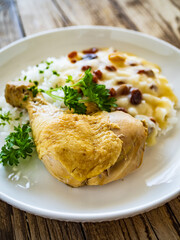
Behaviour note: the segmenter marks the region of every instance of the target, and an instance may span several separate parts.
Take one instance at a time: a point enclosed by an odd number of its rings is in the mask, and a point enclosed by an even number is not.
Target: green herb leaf
[[[43,70],[39,70],[39,73],[42,74],[45,72]]]
[[[33,81],[33,83],[36,85],[34,86],[38,86],[39,82],[37,81]]]
[[[23,99],[23,101],[27,101],[27,100],[29,96],[27,95],[25,95]]]
[[[21,120],[19,119],[23,116],[23,112],[20,112],[19,117],[15,118],[15,120]]]
[[[53,70],[52,73],[57,76],[58,76],[59,78],[60,74],[56,72],[58,71]]]
[[[46,61],[46,63],[48,66],[54,62],[52,61],[50,62]]]
[[[0,162],[3,163],[4,166],[8,165],[12,166],[13,165],[18,165],[21,158],[25,159],[27,156],[31,156],[33,151],[33,149],[35,146],[33,140],[34,139],[30,136],[31,128],[29,124],[29,123],[22,125],[22,128],[19,124],[18,127],[14,127],[14,132],[10,133],[6,139],[5,138],[6,143],[5,144],[1,149],[0,156]]]
[[[39,91],[36,84],[35,85],[27,89],[28,90],[32,92],[33,97],[37,97],[35,96],[37,95]],[[38,82],[37,83],[38,85]],[[25,95],[25,97],[26,97],[26,96]],[[24,99],[23,98],[23,100],[24,100]],[[27,99],[26,98],[26,100],[27,100]]]
[[[107,90],[105,85],[101,85],[93,82],[93,76],[90,71],[92,71],[89,69],[85,71],[85,74],[83,78],[77,83],[72,86],[79,86],[83,93],[83,95],[87,97],[89,102],[92,102],[96,103],[100,110],[109,112],[111,111],[111,107],[117,107],[116,100],[115,98],[111,97],[110,98],[110,94],[108,88]]]
[[[62,87],[61,87],[48,90],[44,91],[46,90],[39,89],[39,92],[43,92],[50,96],[54,101],[60,100],[60,101],[64,100],[64,104],[71,110],[72,109],[74,109],[74,113],[83,114],[87,113],[86,112],[86,107],[84,103],[78,101],[82,99],[81,93],[80,95],[76,89],[66,86]],[[53,94],[52,92],[58,91],[59,90],[63,90],[64,94],[64,97],[61,97]]]
[[[71,75],[70,74],[66,80],[66,83],[72,82],[73,84],[74,82]]]
[[[96,104],[100,110],[110,112],[112,107],[117,107],[116,100],[115,98],[111,97],[110,98],[110,94],[108,88],[107,90],[105,85],[100,85],[93,82],[93,76],[90,71],[92,70],[88,69],[85,73],[84,77],[77,83],[72,85],[71,86],[71,87],[66,86],[58,88],[56,88],[45,91],[41,89],[38,91],[48,94],[54,101],[59,100],[64,100],[64,104],[70,109],[74,109],[74,113],[82,114],[86,114],[86,107],[84,103],[87,102],[92,102]],[[63,90],[64,92],[64,97],[57,96],[52,93],[53,91]],[[65,82],[72,82],[72,76],[68,76],[68,78]],[[79,93],[77,89],[74,89],[74,87],[79,87],[82,93]],[[84,100],[83,97],[87,97]]]
[[[67,86],[63,86],[65,87],[62,87],[62,89],[64,92],[64,103],[70,110],[73,109],[74,109],[74,113],[83,114],[87,113],[86,112],[86,107],[84,103],[78,101],[82,99],[82,97],[80,93],[79,94],[77,90]]]
[[[3,114],[0,114],[0,121],[1,119],[0,125],[1,125],[5,126],[6,124],[6,122],[10,124],[10,120],[11,120],[13,119],[9,116],[11,115],[10,111],[7,112]]]

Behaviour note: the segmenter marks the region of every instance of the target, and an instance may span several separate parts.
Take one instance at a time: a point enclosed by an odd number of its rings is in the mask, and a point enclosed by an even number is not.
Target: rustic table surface
[[[35,33],[46,30],[73,25],[105,25],[116,26],[143,32],[147,33],[167,41],[175,46],[180,48],[180,0],[97,0],[0,0],[0,48],[16,40]],[[179,239],[180,235],[180,198],[176,198],[163,206],[149,212],[131,218],[123,219],[116,221],[97,223],[71,223],[47,219],[29,214],[0,201],[0,239],[15,239],[19,240],[24,239],[81,239],[104,239],[112,240],[117,239],[130,239],[134,240],[139,239],[158,239],[167,240]]]

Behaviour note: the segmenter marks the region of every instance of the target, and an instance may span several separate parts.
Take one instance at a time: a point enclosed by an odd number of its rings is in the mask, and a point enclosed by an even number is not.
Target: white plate
[[[122,180],[118,181],[102,186],[88,186],[75,189],[67,186],[54,178],[48,173],[43,165],[38,159],[34,159],[26,164],[22,165],[23,168],[20,180],[13,181],[8,178],[10,172],[8,168],[0,167],[0,185],[1,199],[16,207],[29,212],[46,217],[63,220],[74,221],[98,221],[109,220],[132,216],[139,213],[150,210],[166,202],[179,194],[180,184],[180,150],[179,146],[180,138],[180,118],[177,124],[166,136],[161,138],[156,146],[146,150],[142,166],[136,171]],[[120,50],[134,53],[147,59],[161,66],[164,74],[174,86],[176,95],[180,98],[180,51],[171,45],[158,39],[137,32],[110,27],[79,26],[81,27],[75,27],[63,28],[35,35],[16,42],[1,50],[0,55],[0,93],[2,96],[5,83],[19,75],[20,71],[30,65],[36,64],[50,56],[58,57],[73,50],[80,50],[92,47],[108,47],[112,46]],[[28,180],[24,176],[28,176]],[[26,183],[30,182],[30,186]]]

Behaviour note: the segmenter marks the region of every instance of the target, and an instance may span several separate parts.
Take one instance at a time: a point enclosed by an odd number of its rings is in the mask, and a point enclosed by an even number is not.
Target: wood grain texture
[[[73,223],[61,222],[54,220],[47,219],[40,217],[35,216],[27,213],[26,215],[27,217],[27,223],[29,230],[30,235],[30,239],[34,240],[39,239],[43,239],[41,240],[48,239],[54,239],[52,240],[58,239],[83,240],[83,234],[81,229],[81,225],[77,223]]]
[[[15,40],[27,35],[59,27],[75,25],[103,25],[116,26],[135,30],[150,34],[165,40],[180,48],[180,0],[100,0],[20,0],[0,0],[0,48]],[[171,240],[180,238],[180,196],[161,207],[140,215],[131,218],[123,219],[116,221],[97,223],[70,223],[42,218],[19,210],[1,201],[0,202],[0,240],[43,239],[63,239],[81,240],[85,239],[90,240],[115,240],[113,239],[128,240],[151,240]]]
[[[24,30],[22,26],[21,21],[17,8],[16,3],[12,0],[0,0],[0,47],[6,46],[8,44],[24,36]]]
[[[25,31],[27,35],[41,31],[63,26],[78,25],[108,25],[121,27],[135,30],[147,33],[153,35],[169,42],[178,47],[180,47],[180,13],[178,1],[168,0],[145,0],[147,1],[139,0],[103,0],[99,1],[95,0],[78,0],[74,1],[70,0],[27,0],[17,0],[18,7]]]
[[[14,233],[14,232],[11,220],[11,216],[13,215],[12,211],[12,207],[9,205],[1,201],[0,202],[0,239],[13,239]]]

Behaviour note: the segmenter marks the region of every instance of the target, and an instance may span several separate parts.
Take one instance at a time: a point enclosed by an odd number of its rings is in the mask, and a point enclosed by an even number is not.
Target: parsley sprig
[[[37,82],[39,81],[34,81],[34,85],[27,89],[28,90],[32,92],[33,97],[36,97],[37,93],[39,92],[38,87],[37,87],[39,83]]]
[[[110,97],[109,89],[108,88],[107,90],[105,85],[101,85],[94,82],[93,81],[93,76],[90,71],[91,71],[91,69],[87,69],[89,70],[86,70],[84,77],[78,82],[72,86],[79,86],[84,96],[88,98],[88,102],[91,102],[96,103],[100,110],[109,112],[111,111],[111,107],[117,107],[116,103],[115,105],[116,99],[112,97]]]
[[[10,120],[12,120],[11,116],[10,118],[11,114],[10,111],[7,112],[3,114],[0,114],[0,121],[1,119],[0,125],[1,125],[5,126],[6,124],[6,122],[10,124]]]
[[[79,101],[82,100],[82,95],[76,89],[66,86],[63,87],[55,88],[50,89],[45,91],[46,90],[39,89],[40,92],[43,92],[50,96],[54,101],[59,100],[64,100],[64,104],[71,110],[72,109],[74,109],[74,113],[83,114],[87,113],[86,112],[86,107],[84,103]],[[58,96],[52,93],[53,92],[57,91],[59,90],[63,90],[64,94],[64,97]]]
[[[6,143],[5,144],[1,149],[0,156],[0,162],[3,163],[4,166],[8,165],[12,166],[13,165],[18,165],[21,158],[25,159],[27,156],[31,156],[33,151],[33,149],[35,146],[33,140],[34,139],[30,136],[31,128],[29,124],[29,123],[22,125],[22,128],[19,124],[18,127],[14,127],[14,132],[11,132],[5,139]]]
[[[82,96],[81,95],[76,89],[66,86],[64,86],[65,87],[62,87],[63,92],[64,90],[64,103],[70,110],[73,109],[74,109],[74,113],[81,114],[86,114],[86,107],[84,103],[79,101],[82,100]]]
[[[31,91],[33,96],[33,97],[37,97],[36,96],[40,90],[38,88],[38,83],[39,85],[38,81],[34,81],[33,83],[35,84],[27,89],[27,90]],[[27,101],[29,97],[29,95],[24,95],[23,101]],[[29,82],[32,82],[30,79]]]
[[[117,107],[116,100],[115,98],[111,97],[110,98],[110,94],[108,88],[107,90],[105,85],[101,85],[93,82],[93,76],[90,71],[91,71],[91,69],[87,69],[84,76],[79,82],[70,86],[66,86],[57,88],[55,88],[45,91],[41,89],[38,91],[43,92],[50,96],[53,100],[64,100],[64,104],[70,109],[74,109],[74,113],[82,114],[86,114],[86,107],[85,103],[88,102],[92,102],[96,104],[100,110],[110,112],[112,107]],[[53,94],[52,92],[58,91],[59,90],[63,90],[64,94],[64,98]],[[73,81],[71,76],[68,76],[67,82]],[[80,93],[76,88],[78,87],[80,89]]]

